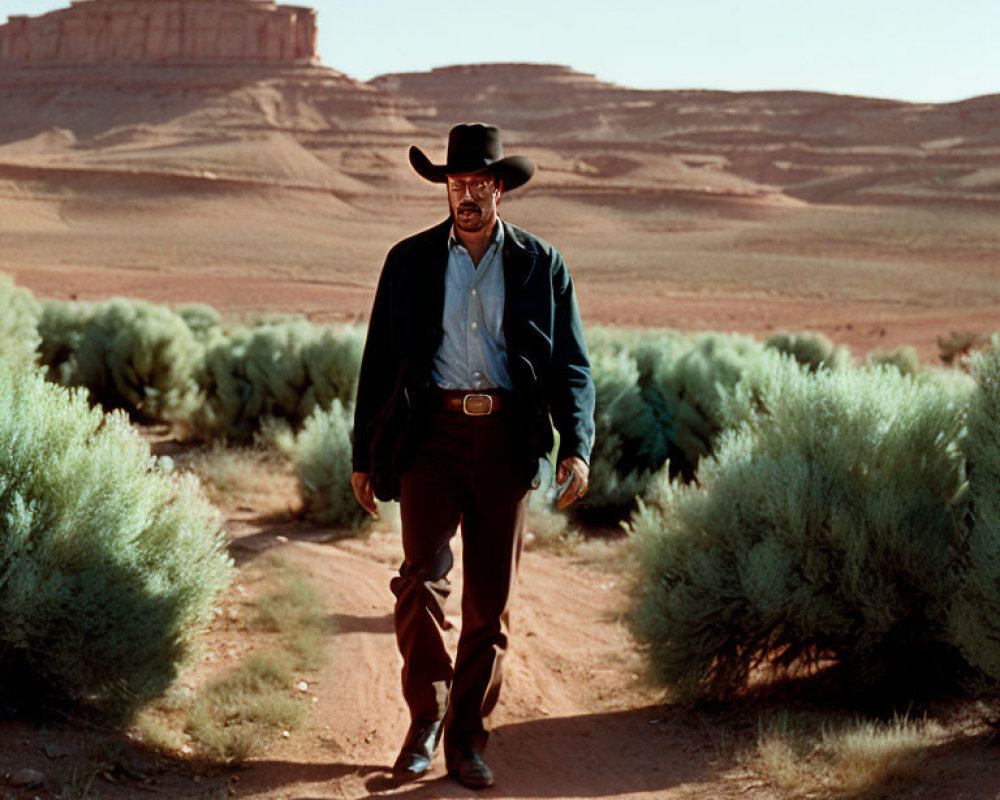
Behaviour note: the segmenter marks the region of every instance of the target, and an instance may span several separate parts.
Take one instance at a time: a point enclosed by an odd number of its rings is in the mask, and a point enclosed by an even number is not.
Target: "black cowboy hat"
[[[497,179],[502,181],[505,190],[511,190],[526,183],[534,174],[535,164],[530,159],[520,156],[504,157],[500,130],[496,126],[475,123],[455,125],[449,133],[446,165],[434,165],[417,146],[410,146],[409,159],[414,169],[426,180],[437,183],[445,183],[449,175],[468,173],[489,169]]]

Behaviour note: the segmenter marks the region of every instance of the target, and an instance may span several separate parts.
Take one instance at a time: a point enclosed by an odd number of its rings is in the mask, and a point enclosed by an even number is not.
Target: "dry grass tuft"
[[[527,513],[525,540],[525,550],[542,550],[555,553],[564,554],[572,553],[575,548],[584,538],[579,531],[569,526],[567,517],[562,513],[545,509],[529,509]]]
[[[303,701],[292,694],[294,677],[289,664],[278,656],[253,656],[227,675],[212,682],[201,690],[189,711],[187,730],[209,753],[227,762],[240,762],[263,750],[277,731],[293,729],[300,723],[306,709]]]
[[[188,458],[179,461],[179,465],[197,474],[204,484],[211,501],[218,505],[240,495],[253,494],[260,490],[268,490],[272,477],[269,473],[277,457],[272,453],[258,447],[236,447],[220,442],[216,442],[191,454]]]
[[[153,750],[167,754],[195,755],[210,762],[237,763],[264,752],[277,735],[297,727],[309,710],[309,698],[298,685],[303,674],[320,670],[326,662],[326,642],[332,624],[316,589],[303,574],[272,555],[264,555],[260,565],[273,589],[250,603],[251,611],[238,626],[239,632],[273,644],[270,648],[251,653],[227,672],[195,688],[178,684],[156,703],[141,711],[132,728],[135,737]]]
[[[872,800],[892,797],[904,787],[927,779],[926,750],[941,743],[946,733],[937,723],[926,720],[915,721],[903,716],[887,722],[854,719],[849,721],[831,722],[828,716],[782,711],[760,722],[756,751],[750,758],[752,766],[777,787],[798,797],[821,798],[832,800]]]
[[[281,634],[283,650],[291,660],[291,667],[296,670],[318,670],[326,662],[325,649],[326,639],[332,628],[331,619],[323,608],[320,596],[314,586],[298,571],[287,571],[278,590],[271,594],[261,598],[254,603],[256,614],[249,624],[257,630]]]
[[[138,712],[132,726],[132,731],[135,739],[142,743],[155,753],[166,754],[183,753],[188,745],[188,737],[178,724],[177,717],[180,710],[164,699]]]
[[[634,568],[629,542],[620,530],[593,528],[586,532],[572,523],[570,517],[563,512],[531,508],[527,514],[525,541],[525,549],[529,551],[543,551],[557,555],[570,557],[581,562],[599,564],[618,572]]]

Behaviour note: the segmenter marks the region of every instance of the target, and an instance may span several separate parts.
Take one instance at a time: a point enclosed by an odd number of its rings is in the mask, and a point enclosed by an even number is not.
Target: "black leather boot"
[[[466,787],[474,789],[481,789],[490,787],[494,785],[494,776],[492,771],[483,759],[479,752],[470,749],[462,753],[455,768],[449,773]]]
[[[429,769],[433,755],[441,739],[442,721],[438,720],[425,720],[417,719],[412,722],[408,731],[400,753],[392,769],[393,775],[397,777],[416,777],[421,775]]]

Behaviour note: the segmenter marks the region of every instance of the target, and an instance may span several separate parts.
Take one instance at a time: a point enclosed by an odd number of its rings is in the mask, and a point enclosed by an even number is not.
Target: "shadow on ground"
[[[638,794],[657,796],[680,785],[710,781],[729,764],[715,761],[703,731],[686,729],[696,737],[689,743],[679,743],[673,733],[665,733],[658,725],[665,711],[659,705],[645,708],[561,718],[544,718],[500,725],[493,731],[486,757],[497,776],[496,793],[505,797],[546,798],[575,797],[583,798]],[[455,800],[469,797],[469,790],[444,774],[443,759],[439,753],[430,772],[424,778],[405,784],[391,778],[388,764],[357,763],[296,764],[287,762],[255,762],[241,787],[262,795],[283,790],[286,785],[343,780],[353,775],[358,782],[359,797],[385,795],[416,800]],[[349,787],[335,788],[332,796],[354,797]]]

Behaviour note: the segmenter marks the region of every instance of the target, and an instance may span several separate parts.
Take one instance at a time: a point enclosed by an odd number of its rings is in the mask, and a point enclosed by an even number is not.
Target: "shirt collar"
[[[504,233],[503,224],[499,217],[497,217],[497,222],[495,225],[491,240],[490,245],[496,244],[498,247],[502,247],[504,240]],[[455,228],[453,223],[449,231],[448,244],[449,250],[457,246],[464,247],[456,235]]]

